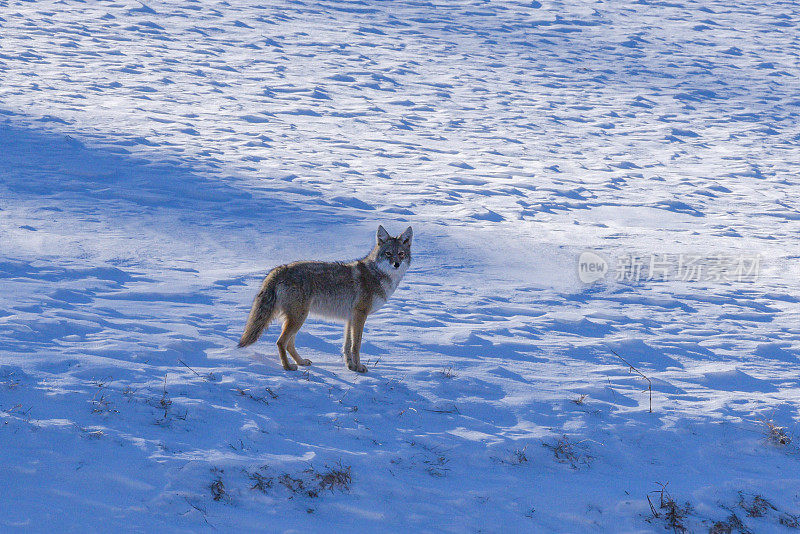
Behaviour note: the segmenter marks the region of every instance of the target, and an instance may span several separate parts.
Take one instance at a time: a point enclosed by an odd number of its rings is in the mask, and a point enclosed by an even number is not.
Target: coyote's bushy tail
[[[255,299],[245,327],[244,332],[238,344],[238,347],[244,347],[250,345],[255,342],[274,317],[275,313],[276,295],[276,283],[273,277],[268,277]]]

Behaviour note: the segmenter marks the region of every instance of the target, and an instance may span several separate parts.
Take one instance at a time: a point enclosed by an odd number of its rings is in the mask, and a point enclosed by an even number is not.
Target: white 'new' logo
[[[600,256],[592,252],[587,251],[580,254],[578,265],[578,271],[579,279],[584,283],[592,283],[603,278],[608,271],[608,263]]]

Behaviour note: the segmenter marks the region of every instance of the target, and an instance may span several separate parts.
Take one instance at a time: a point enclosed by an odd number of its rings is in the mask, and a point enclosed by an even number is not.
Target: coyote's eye
[[[392,257],[392,253],[388,251],[384,253],[387,258],[391,258]]]
[[[401,259],[405,257],[405,253],[402,251],[398,253],[399,258],[401,258]]]

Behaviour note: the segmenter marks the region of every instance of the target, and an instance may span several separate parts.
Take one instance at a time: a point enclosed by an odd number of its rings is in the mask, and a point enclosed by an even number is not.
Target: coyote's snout
[[[239,347],[253,344],[272,320],[282,317],[284,322],[277,344],[281,363],[286,370],[296,370],[298,365],[311,365],[310,360],[301,358],[295,347],[295,337],[308,315],[341,321],[345,324],[343,352],[348,369],[362,373],[367,371],[360,361],[360,349],[364,325],[368,315],[381,307],[393,293],[409,266],[411,258],[412,227],[407,228],[399,237],[392,237],[379,225],[375,247],[365,258],[347,263],[302,261],[276,267],[267,275],[253,304]],[[287,352],[297,364],[290,364],[287,358]]]

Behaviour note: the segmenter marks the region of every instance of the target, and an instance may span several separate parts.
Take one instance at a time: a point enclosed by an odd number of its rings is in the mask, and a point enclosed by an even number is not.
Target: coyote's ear
[[[384,228],[382,225],[379,225],[376,236],[377,240],[377,242],[379,245],[384,243],[390,239],[390,235],[388,233]]]
[[[400,241],[404,244],[406,244],[410,245],[412,238],[413,232],[411,227],[409,226],[399,237]]]

